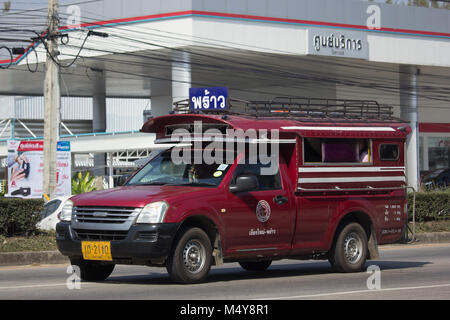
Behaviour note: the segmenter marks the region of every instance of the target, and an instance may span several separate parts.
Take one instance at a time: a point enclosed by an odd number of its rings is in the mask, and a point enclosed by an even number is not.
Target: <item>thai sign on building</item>
[[[328,29],[310,28],[308,31],[307,42],[307,50],[308,54],[315,55],[332,56],[350,58],[365,59],[369,59],[369,54],[367,36],[364,32],[354,32],[337,29]]]

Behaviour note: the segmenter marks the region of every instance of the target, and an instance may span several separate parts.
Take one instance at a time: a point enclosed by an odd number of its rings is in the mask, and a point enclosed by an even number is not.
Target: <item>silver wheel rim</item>
[[[206,252],[205,248],[200,241],[196,240],[191,240],[187,242],[183,251],[183,262],[186,269],[191,273],[196,273],[200,272],[203,268],[205,264],[206,259]]]
[[[350,233],[345,237],[344,242],[344,252],[346,260],[351,264],[357,264],[361,259],[363,251],[363,248],[362,241],[359,235],[355,233]]]

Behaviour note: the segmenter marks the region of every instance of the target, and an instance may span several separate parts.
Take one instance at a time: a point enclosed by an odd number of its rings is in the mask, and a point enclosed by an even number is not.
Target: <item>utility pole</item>
[[[48,0],[47,39],[47,51],[44,93],[45,106],[44,117],[44,157],[43,180],[43,193],[51,199],[55,196],[56,190],[56,159],[57,141],[59,137],[60,107],[59,65],[55,62],[58,54],[57,39],[56,35],[58,31],[58,0]]]

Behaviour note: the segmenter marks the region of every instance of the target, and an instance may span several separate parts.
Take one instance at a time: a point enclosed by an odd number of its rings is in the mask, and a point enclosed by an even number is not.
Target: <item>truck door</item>
[[[246,192],[229,192],[226,213],[222,215],[225,223],[225,251],[234,251],[235,253],[264,255],[264,252],[275,251],[279,252],[284,249],[289,250],[294,229],[295,209],[295,204],[286,174],[286,164],[280,156],[280,162],[276,167],[276,172],[269,175],[261,173],[261,169],[270,167],[270,164],[264,165],[259,163],[255,164],[237,164],[230,180],[230,186],[235,185],[236,178],[241,175],[253,175],[257,178],[258,186],[257,190]]]

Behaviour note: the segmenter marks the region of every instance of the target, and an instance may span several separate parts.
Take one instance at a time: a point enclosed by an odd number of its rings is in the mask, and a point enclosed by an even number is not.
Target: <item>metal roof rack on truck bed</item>
[[[391,106],[381,105],[377,102],[372,100],[327,99],[321,98],[295,97],[277,97],[269,101],[249,101],[234,99],[228,99],[228,107],[225,109],[194,110],[190,109],[190,102],[188,99],[180,101],[174,103],[174,113],[192,113],[246,116],[260,118],[290,118],[294,120],[308,121],[339,120],[347,121],[358,120],[375,122],[398,121],[393,115],[393,109]]]

